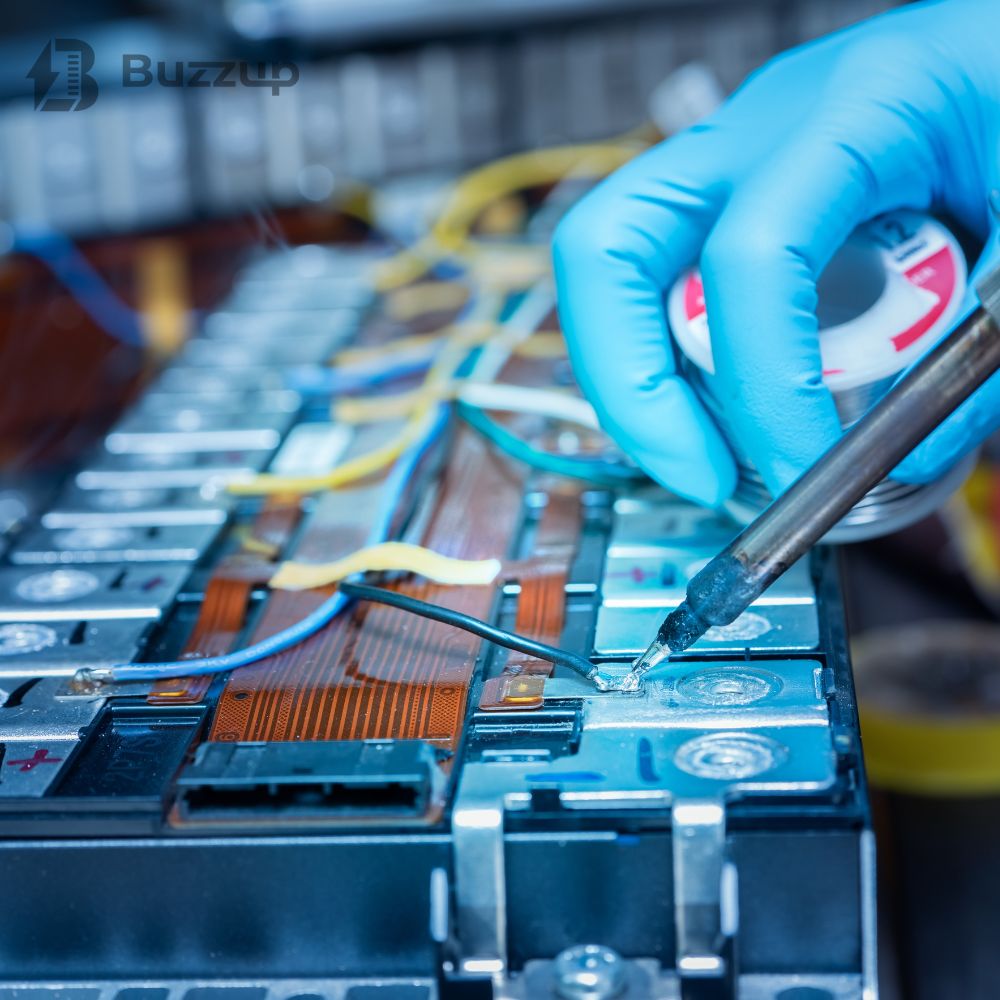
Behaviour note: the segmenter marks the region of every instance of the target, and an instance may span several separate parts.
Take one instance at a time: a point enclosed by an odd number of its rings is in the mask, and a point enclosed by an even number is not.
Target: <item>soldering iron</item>
[[[712,627],[730,624],[756,599],[815,544],[879,481],[888,474],[931,432],[1000,367],[1000,267],[982,278],[975,288],[981,304],[913,368],[778,498],[690,580],[684,601],[666,617],[649,647],[634,663],[619,685],[624,690],[636,690],[645,674],[673,654],[685,651]]]

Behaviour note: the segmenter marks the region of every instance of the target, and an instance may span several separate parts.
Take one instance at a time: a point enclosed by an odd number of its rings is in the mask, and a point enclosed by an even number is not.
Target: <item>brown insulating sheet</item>
[[[360,604],[297,646],[233,673],[220,700],[210,738],[219,741],[274,741],[385,738],[422,738],[453,749],[460,733],[480,640],[464,632],[387,607]],[[472,431],[459,429],[434,507],[420,542],[445,555],[473,559],[502,556],[518,526],[523,485],[520,474]],[[446,605],[479,617],[488,617],[495,598],[494,586],[452,587],[408,580],[393,586],[419,599]],[[255,642],[297,621],[320,604],[333,590],[272,593],[253,638]],[[343,554],[330,551],[327,559]]]

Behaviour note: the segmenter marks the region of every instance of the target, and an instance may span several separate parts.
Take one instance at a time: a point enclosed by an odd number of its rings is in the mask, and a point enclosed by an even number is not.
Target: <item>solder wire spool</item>
[[[965,258],[956,239],[940,222],[913,211],[897,211],[876,218],[855,230],[821,275],[818,285],[819,332],[824,382],[832,394],[843,428],[849,428],[888,390],[903,371],[932,347],[955,321],[966,289],[967,273]],[[735,493],[726,506],[731,516],[746,524],[773,499],[758,472],[741,451],[715,387],[713,354],[700,273],[692,268],[677,281],[668,298],[668,315],[684,371],[732,447],[739,474]],[[876,486],[824,537],[827,542],[857,541],[893,532],[933,512],[965,479],[975,462],[972,455],[929,484],[907,484],[887,478]]]

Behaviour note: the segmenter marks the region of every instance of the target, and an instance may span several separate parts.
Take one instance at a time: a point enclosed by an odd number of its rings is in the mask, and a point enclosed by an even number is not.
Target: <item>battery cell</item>
[[[725,546],[740,530],[740,526],[724,514],[690,505],[652,503],[636,498],[621,498],[615,504],[615,513],[608,552],[609,556],[634,556],[655,555],[664,549],[700,547],[717,551]]]
[[[158,619],[171,604],[190,573],[187,563],[136,563],[124,566],[63,567],[48,569],[28,567],[0,567],[0,622],[18,622],[85,621],[117,619]]]
[[[70,676],[82,667],[97,668],[135,660],[143,646],[143,641],[150,627],[150,620],[133,619],[92,621],[76,620],[41,622],[20,621],[0,623],[0,678],[11,677]]]
[[[231,415],[253,413],[276,414],[297,412],[302,404],[301,396],[293,390],[274,389],[258,391],[234,388],[197,393],[148,392],[131,410],[129,416],[158,417],[171,414],[175,412],[192,410],[204,415]]]
[[[816,602],[810,601],[802,604],[753,605],[731,625],[713,628],[689,648],[691,652],[770,651],[777,650],[810,650],[816,648],[819,638]],[[670,609],[657,606],[603,606],[598,613],[594,644],[595,653],[602,656],[622,656],[635,657],[644,651]]]
[[[314,312],[271,310],[259,313],[221,310],[206,317],[201,334],[208,341],[240,341],[251,344],[265,344],[288,338],[312,344],[339,342],[350,338],[359,328],[361,314],[358,309],[336,307],[331,309]]]
[[[174,364],[164,370],[151,388],[151,393],[164,394],[180,393],[197,395],[242,392],[258,392],[285,391],[287,387],[284,373],[259,361],[256,366],[229,370],[218,367],[213,368],[183,364]]]
[[[638,731],[648,728],[675,728],[738,729],[750,726],[829,725],[829,713],[823,685],[823,664],[818,660],[789,658],[752,661],[741,660],[677,661],[668,669],[649,674],[641,694],[623,706],[614,699],[595,698],[591,686],[575,677],[545,680],[545,700],[590,699],[584,727],[594,731],[623,725]],[[628,662],[618,665],[622,674],[630,668]]]
[[[118,455],[106,451],[98,456],[93,465],[80,471],[76,477],[76,484],[83,489],[201,488],[209,486],[218,486],[249,479],[264,468],[271,456],[271,450],[233,451],[228,452],[156,453]]]
[[[91,563],[171,562],[193,562],[203,555],[218,535],[219,524],[152,526],[143,527],[119,525],[81,526],[57,528],[40,527],[28,532],[11,551],[10,558],[13,563],[21,565]]]
[[[0,801],[9,798],[31,798],[41,796],[53,784],[70,760],[81,740],[81,734],[92,724],[103,708],[103,699],[88,697],[58,697],[65,683],[57,678],[27,678],[35,682],[26,688],[15,677],[4,683],[8,689],[16,685],[22,694],[17,704],[7,703],[0,714],[0,744],[6,748],[0,782]]]
[[[674,607],[684,600],[689,581],[717,554],[717,550],[700,547],[691,549],[665,550],[659,555],[609,557],[606,562],[602,585],[602,595],[606,606],[649,606],[659,608]],[[758,599],[757,605],[771,605],[789,602],[810,603],[816,600],[809,573],[808,560],[802,560],[794,565]]]
[[[46,528],[65,528],[122,525],[127,526],[162,526],[178,524],[222,525],[226,520],[233,498],[222,489],[202,491],[196,488],[171,488],[156,487],[125,489],[87,490],[70,483],[60,495],[53,509],[42,515],[41,522]]]
[[[673,501],[657,501],[655,493],[617,499],[601,585],[602,605],[598,612],[594,643],[595,652],[602,656],[635,656],[643,652],[667,614],[683,602],[689,582],[740,530],[726,515]],[[712,628],[691,648],[691,652],[724,652],[742,650],[812,650],[819,640],[816,598],[808,558],[796,563],[733,624]]]
[[[153,415],[138,413],[128,415],[105,439],[105,447],[110,453],[121,454],[164,452],[197,452],[275,449],[294,418],[294,413],[286,412],[270,413],[255,411],[233,414],[204,413],[195,407],[177,407],[171,411]]]

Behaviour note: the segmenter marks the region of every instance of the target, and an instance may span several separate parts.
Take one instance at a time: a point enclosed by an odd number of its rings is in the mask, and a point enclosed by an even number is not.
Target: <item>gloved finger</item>
[[[910,454],[892,473],[892,478],[908,483],[927,483],[941,476],[962,457],[977,447],[1000,427],[1000,372],[992,377],[921,443]],[[969,289],[960,316],[965,317],[979,304],[975,292],[975,285],[984,274],[1000,265],[1000,233],[994,231],[971,276]]]
[[[702,258],[702,271],[717,377],[713,382],[738,446],[760,472],[772,493],[777,495],[836,440],[841,430],[833,400],[823,382],[816,313],[818,276],[854,227],[885,210],[906,206],[919,208],[929,204],[931,174],[925,152],[895,117],[867,100],[818,109],[814,120],[738,187],[710,236]]]
[[[602,425],[648,474],[676,493],[703,503],[716,504],[730,496],[735,484],[735,468],[730,451],[693,390],[678,373],[664,311],[663,293],[696,257],[725,195],[724,169],[727,151],[711,129],[685,133],[636,159],[588,194],[561,222],[554,237],[553,254],[561,320],[577,379],[597,412]]]

